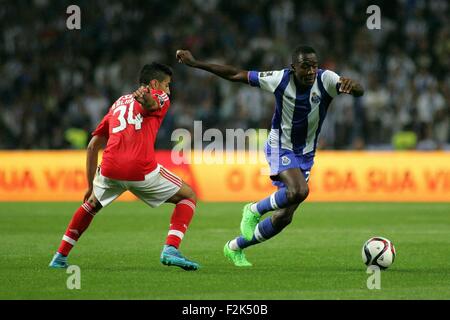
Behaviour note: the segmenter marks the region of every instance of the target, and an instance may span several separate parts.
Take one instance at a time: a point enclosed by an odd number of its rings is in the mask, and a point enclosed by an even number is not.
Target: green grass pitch
[[[237,235],[243,203],[199,203],[197,211],[180,249],[187,257],[200,263],[203,269],[196,272],[187,272],[175,267],[162,266],[159,261],[159,254],[165,239],[173,206],[167,204],[153,210],[141,202],[118,202],[112,204],[97,215],[90,227],[72,251],[69,262],[81,268],[81,289],[67,290],[66,281],[70,275],[63,270],[48,269],[48,264],[74,211],[78,208],[79,203],[0,203],[0,299],[162,299],[166,300],[239,299],[257,300],[290,299],[450,299],[450,203],[437,204],[363,203],[304,203],[297,211],[292,224],[275,238],[246,250],[247,257],[255,266],[243,269],[235,267],[223,257],[223,246],[226,241]],[[361,246],[369,237],[385,236],[394,242],[397,252],[397,257],[392,267],[381,273],[381,290],[369,290],[366,285],[369,275],[361,258]]]

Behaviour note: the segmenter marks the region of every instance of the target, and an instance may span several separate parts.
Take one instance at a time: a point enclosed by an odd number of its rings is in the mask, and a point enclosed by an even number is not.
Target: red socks
[[[87,202],[80,206],[73,216],[63,237],[58,252],[65,256],[67,256],[79,238],[88,227],[96,213],[95,209]],[[192,199],[184,199],[176,204],[176,205],[171,218],[169,231],[166,240],[166,244],[178,248],[191,221],[196,207],[196,202]]]
[[[177,203],[171,218],[169,231],[166,240],[166,245],[170,245],[178,248],[181,242],[193,216],[196,206],[196,202],[192,199],[184,199]]]
[[[90,204],[86,202],[77,210],[72,218],[64,235],[61,242],[58,252],[66,256],[68,255],[70,251],[84,231],[87,229],[93,218],[96,212]]]

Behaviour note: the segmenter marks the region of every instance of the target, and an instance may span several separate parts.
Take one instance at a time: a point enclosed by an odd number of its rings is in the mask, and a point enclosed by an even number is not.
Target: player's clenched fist
[[[133,96],[141,105],[150,110],[157,108],[157,103],[152,96],[150,92],[150,90],[148,86],[140,86],[135,92],[134,90]]]
[[[150,91],[148,87],[146,86],[140,86],[137,90],[133,92],[133,97],[141,103],[141,101],[144,101],[146,95],[150,96]]]
[[[176,57],[179,63],[183,63],[189,66],[194,66],[195,62],[195,60],[193,56],[189,50],[177,50],[176,53]]]
[[[352,79],[343,77],[340,77],[340,85],[339,92],[351,94],[353,89],[356,84]]]

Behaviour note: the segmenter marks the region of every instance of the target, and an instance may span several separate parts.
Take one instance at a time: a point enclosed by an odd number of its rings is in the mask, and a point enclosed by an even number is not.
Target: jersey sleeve
[[[109,138],[109,124],[110,112],[108,112],[96,128],[92,133],[92,136],[97,136],[95,135],[101,136],[105,136],[103,137]]]
[[[266,71],[262,72],[256,71],[248,71],[248,81],[250,85],[255,87],[259,87],[264,90],[274,93],[279,84],[281,83],[285,70],[279,70],[275,71]]]
[[[336,97],[339,93],[338,89],[340,84],[339,79],[340,81],[340,76],[336,73],[330,70],[325,70],[322,74],[321,79],[324,87],[327,92],[332,98]]]

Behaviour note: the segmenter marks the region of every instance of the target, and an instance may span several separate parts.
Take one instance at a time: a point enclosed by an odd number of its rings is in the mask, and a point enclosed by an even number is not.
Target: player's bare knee
[[[191,187],[187,187],[185,192],[184,195],[186,199],[191,199],[196,202],[197,201],[197,197],[195,192],[194,191]]]
[[[306,186],[302,187],[300,191],[300,196],[299,194],[301,201],[299,202],[303,202],[308,197],[309,193],[309,188],[306,184]]]
[[[298,186],[294,187],[288,188],[287,193],[288,202],[291,204],[295,204],[300,203],[306,199],[309,193],[309,189],[308,186]]]
[[[91,206],[96,213],[102,209],[102,205],[100,203],[95,197],[91,196],[87,201],[88,204],[91,205]]]

